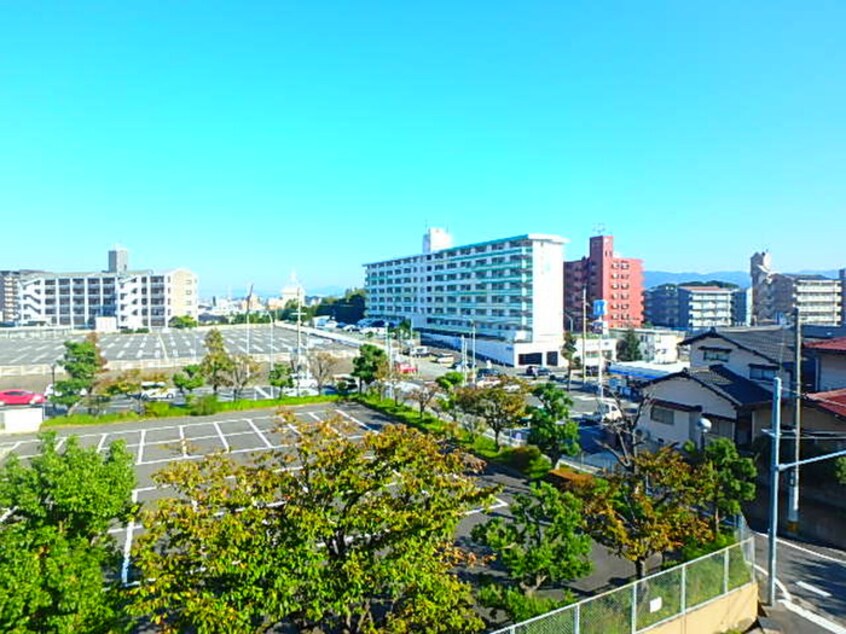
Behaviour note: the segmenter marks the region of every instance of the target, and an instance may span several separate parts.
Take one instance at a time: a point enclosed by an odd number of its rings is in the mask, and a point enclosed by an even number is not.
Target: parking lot
[[[112,442],[122,440],[133,456],[137,484],[132,494],[134,502],[149,503],[168,495],[168,491],[155,485],[152,478],[154,473],[174,462],[199,459],[208,454],[222,452],[244,461],[271,450],[293,452],[302,431],[312,425],[335,418],[339,424],[330,427],[337,435],[353,439],[361,438],[368,431],[378,431],[391,422],[382,415],[355,404],[320,404],[295,408],[294,413],[298,425],[281,424],[272,411],[267,410],[220,415],[201,420],[194,418],[174,419],[157,423],[132,423],[87,427],[72,431],[61,431],[57,442],[64,444],[70,435],[77,436],[82,445],[105,452]],[[0,459],[13,452],[25,461],[37,454],[39,442],[35,436],[29,435],[0,443]],[[129,560],[133,539],[144,528],[134,523],[116,527],[110,531],[123,546],[124,558],[122,577],[127,582],[130,577]],[[471,516],[483,513],[481,508],[468,515],[468,526],[459,532],[466,535],[476,520]],[[494,502],[493,513],[507,506],[506,495]]]
[[[132,334],[104,333],[99,336],[101,350],[107,361],[150,361],[166,365],[172,360],[200,360],[205,353],[203,341],[210,329],[200,328],[181,330],[170,329],[158,332]],[[268,324],[256,324],[249,326],[224,326],[219,328],[228,352],[256,355],[287,354],[297,347],[297,334],[291,328],[277,324],[273,328]],[[58,335],[53,338],[0,338],[0,366],[35,365],[50,365],[63,357],[65,340],[81,341],[84,334],[75,333],[70,335]],[[303,331],[302,342],[304,347],[349,350],[349,346]]]

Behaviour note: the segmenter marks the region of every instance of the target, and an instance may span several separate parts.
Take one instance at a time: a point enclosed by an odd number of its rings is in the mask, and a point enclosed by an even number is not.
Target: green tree
[[[268,374],[268,383],[273,387],[280,389],[293,387],[294,383],[292,375],[292,368],[286,365],[280,364],[276,364],[271,367]]]
[[[464,559],[454,545],[454,530],[468,509],[491,500],[489,491],[481,490],[467,471],[467,456],[447,451],[428,435],[397,425],[354,441],[337,434],[350,424],[338,418],[316,427],[300,425],[292,415],[285,415],[282,421],[299,426],[302,436],[294,457],[282,452],[254,465],[242,465],[222,455],[172,465],[155,477],[177,493],[146,513],[144,523],[149,529],[137,542],[135,559],[141,581],[134,590],[132,610],[166,631],[259,632],[281,624],[300,631],[342,631],[350,634],[388,632],[468,632],[482,626],[474,610],[470,587],[456,576],[453,569]]]
[[[592,540],[584,531],[581,501],[570,493],[562,493],[548,483],[541,482],[531,484],[530,494],[517,494],[510,507],[512,519],[494,518],[473,528],[472,535],[474,540],[490,548],[497,559],[507,570],[512,584],[525,596],[530,596],[546,584],[567,582],[588,574],[592,567],[590,557]],[[516,607],[525,603],[509,600],[508,587],[498,582],[495,590],[488,589],[483,595],[492,607],[504,609],[515,617]]]
[[[389,370],[389,362],[385,351],[378,347],[372,344],[363,344],[359,350],[359,355],[353,359],[353,370],[351,374],[358,379],[360,383],[369,387],[372,383],[385,377]]]
[[[237,354],[232,357],[232,362],[227,375],[226,383],[233,387],[233,400],[240,400],[244,389],[258,377],[260,372],[260,366],[251,355],[244,354]]]
[[[460,386],[464,383],[464,377],[461,372],[453,371],[449,371],[444,374],[436,378],[436,382],[441,389],[446,393],[450,393],[454,391],[454,389]]]
[[[188,315],[184,315],[182,316],[174,316],[170,321],[168,326],[178,329],[184,329],[195,328],[199,325],[196,319]]]
[[[581,493],[584,503],[584,511],[588,532],[596,541],[612,550],[615,554],[633,562],[639,579],[644,576],[647,559],[653,556],[675,550],[690,542],[701,542],[710,537],[709,527],[694,508],[701,496],[700,485],[695,471],[674,448],[665,447],[654,453],[642,452],[634,456],[632,470],[616,471]]]
[[[112,444],[102,456],[93,448],[83,448],[75,437],[69,438],[61,451],[54,433],[41,436],[41,453],[26,466],[12,455],[0,473],[0,506],[10,509],[0,528],[0,630],[9,632],[70,634],[78,632],[108,633],[126,630],[128,626],[122,608],[122,593],[115,575],[120,552],[108,531],[112,524],[126,521],[134,511],[130,496],[135,483],[131,456],[120,442]]]
[[[553,383],[548,382],[535,387],[532,393],[542,404],[538,407],[533,406],[528,408],[530,430],[528,438],[528,442],[538,447],[550,460],[554,469],[562,455],[575,456],[580,452],[578,424],[570,419],[570,409],[572,401],[568,394]]]
[[[638,361],[642,359],[638,337],[633,328],[629,328],[624,334],[623,338],[617,343],[617,357],[619,361],[627,362]]]
[[[710,441],[703,451],[697,448],[694,443],[685,443],[685,450],[690,454],[693,464],[696,468],[702,494],[708,499],[712,522],[712,531],[715,537],[719,534],[720,521],[726,516],[736,515],[741,513],[741,503],[755,499],[757,470],[753,459],[740,456],[733,441],[727,438],[717,437]]]
[[[81,342],[68,341],[64,342],[65,350],[64,355],[59,364],[63,367],[68,378],[57,382],[54,388],[54,394],[51,398],[54,404],[58,404],[67,407],[69,413],[85,398],[94,399],[94,392],[98,382],[98,378],[105,369],[106,362],[99,348],[99,343],[96,333],[91,333]]]
[[[227,353],[222,335],[218,329],[214,328],[209,331],[204,340],[205,346],[207,351],[200,364],[201,370],[206,382],[212,386],[214,394],[217,395],[219,388],[231,385],[230,378],[234,363],[232,356]]]
[[[193,393],[193,390],[203,386],[205,380],[201,365],[197,364],[190,364],[183,367],[182,371],[173,374],[172,379],[173,384],[180,392],[183,396]]]
[[[846,457],[841,457],[836,459],[835,458],[834,471],[835,481],[841,484],[846,485]]]
[[[105,381],[101,386],[101,390],[110,397],[119,396],[124,396],[136,400],[136,408],[140,413],[141,409],[141,391],[142,375],[140,370],[133,369],[122,372],[116,376]]]
[[[504,377],[495,384],[487,386],[471,386],[462,388],[456,391],[456,406],[465,414],[477,417],[493,432],[496,449],[500,448],[499,438],[504,430],[514,428],[520,425],[527,412],[527,404],[528,386],[525,382],[515,378]]]

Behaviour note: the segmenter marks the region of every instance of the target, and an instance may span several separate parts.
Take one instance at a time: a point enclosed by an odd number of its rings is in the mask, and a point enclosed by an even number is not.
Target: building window
[[[729,361],[730,353],[731,351],[727,349],[713,348],[703,348],[703,357],[704,361],[715,361],[725,363]]]
[[[749,376],[750,380],[772,382],[776,375],[777,368],[769,366],[762,366],[750,365]]]
[[[651,408],[650,419],[661,424],[672,425],[674,424],[674,412],[671,408],[654,405]]]

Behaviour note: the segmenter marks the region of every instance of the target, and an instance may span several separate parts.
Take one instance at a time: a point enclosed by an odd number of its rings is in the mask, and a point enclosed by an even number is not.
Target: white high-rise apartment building
[[[566,240],[556,235],[530,234],[454,247],[445,231],[431,228],[424,238],[424,253],[365,265],[366,312],[368,317],[398,322],[407,318],[426,341],[442,343],[459,350],[463,336],[469,351],[474,343],[477,356],[513,366],[533,364],[558,366],[563,342],[563,247]]]
[[[196,318],[198,314],[198,284],[196,275],[185,269],[156,272],[149,270],[128,271],[128,259],[126,250],[114,250],[109,253],[109,270],[105,272],[58,273],[42,272],[21,272],[18,281],[17,322],[85,328],[94,327],[96,317],[115,317],[119,328],[166,327],[172,318],[178,316],[190,316]]]

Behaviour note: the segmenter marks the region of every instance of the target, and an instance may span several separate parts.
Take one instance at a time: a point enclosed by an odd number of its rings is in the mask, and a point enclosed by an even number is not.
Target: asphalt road
[[[804,608],[832,622],[835,627],[826,627],[817,623],[818,631],[846,633],[846,552],[840,550],[779,537],[777,544],[777,591],[778,599]],[[763,581],[762,586],[766,585],[768,558],[768,540],[766,535],[756,532],[756,565]]]

